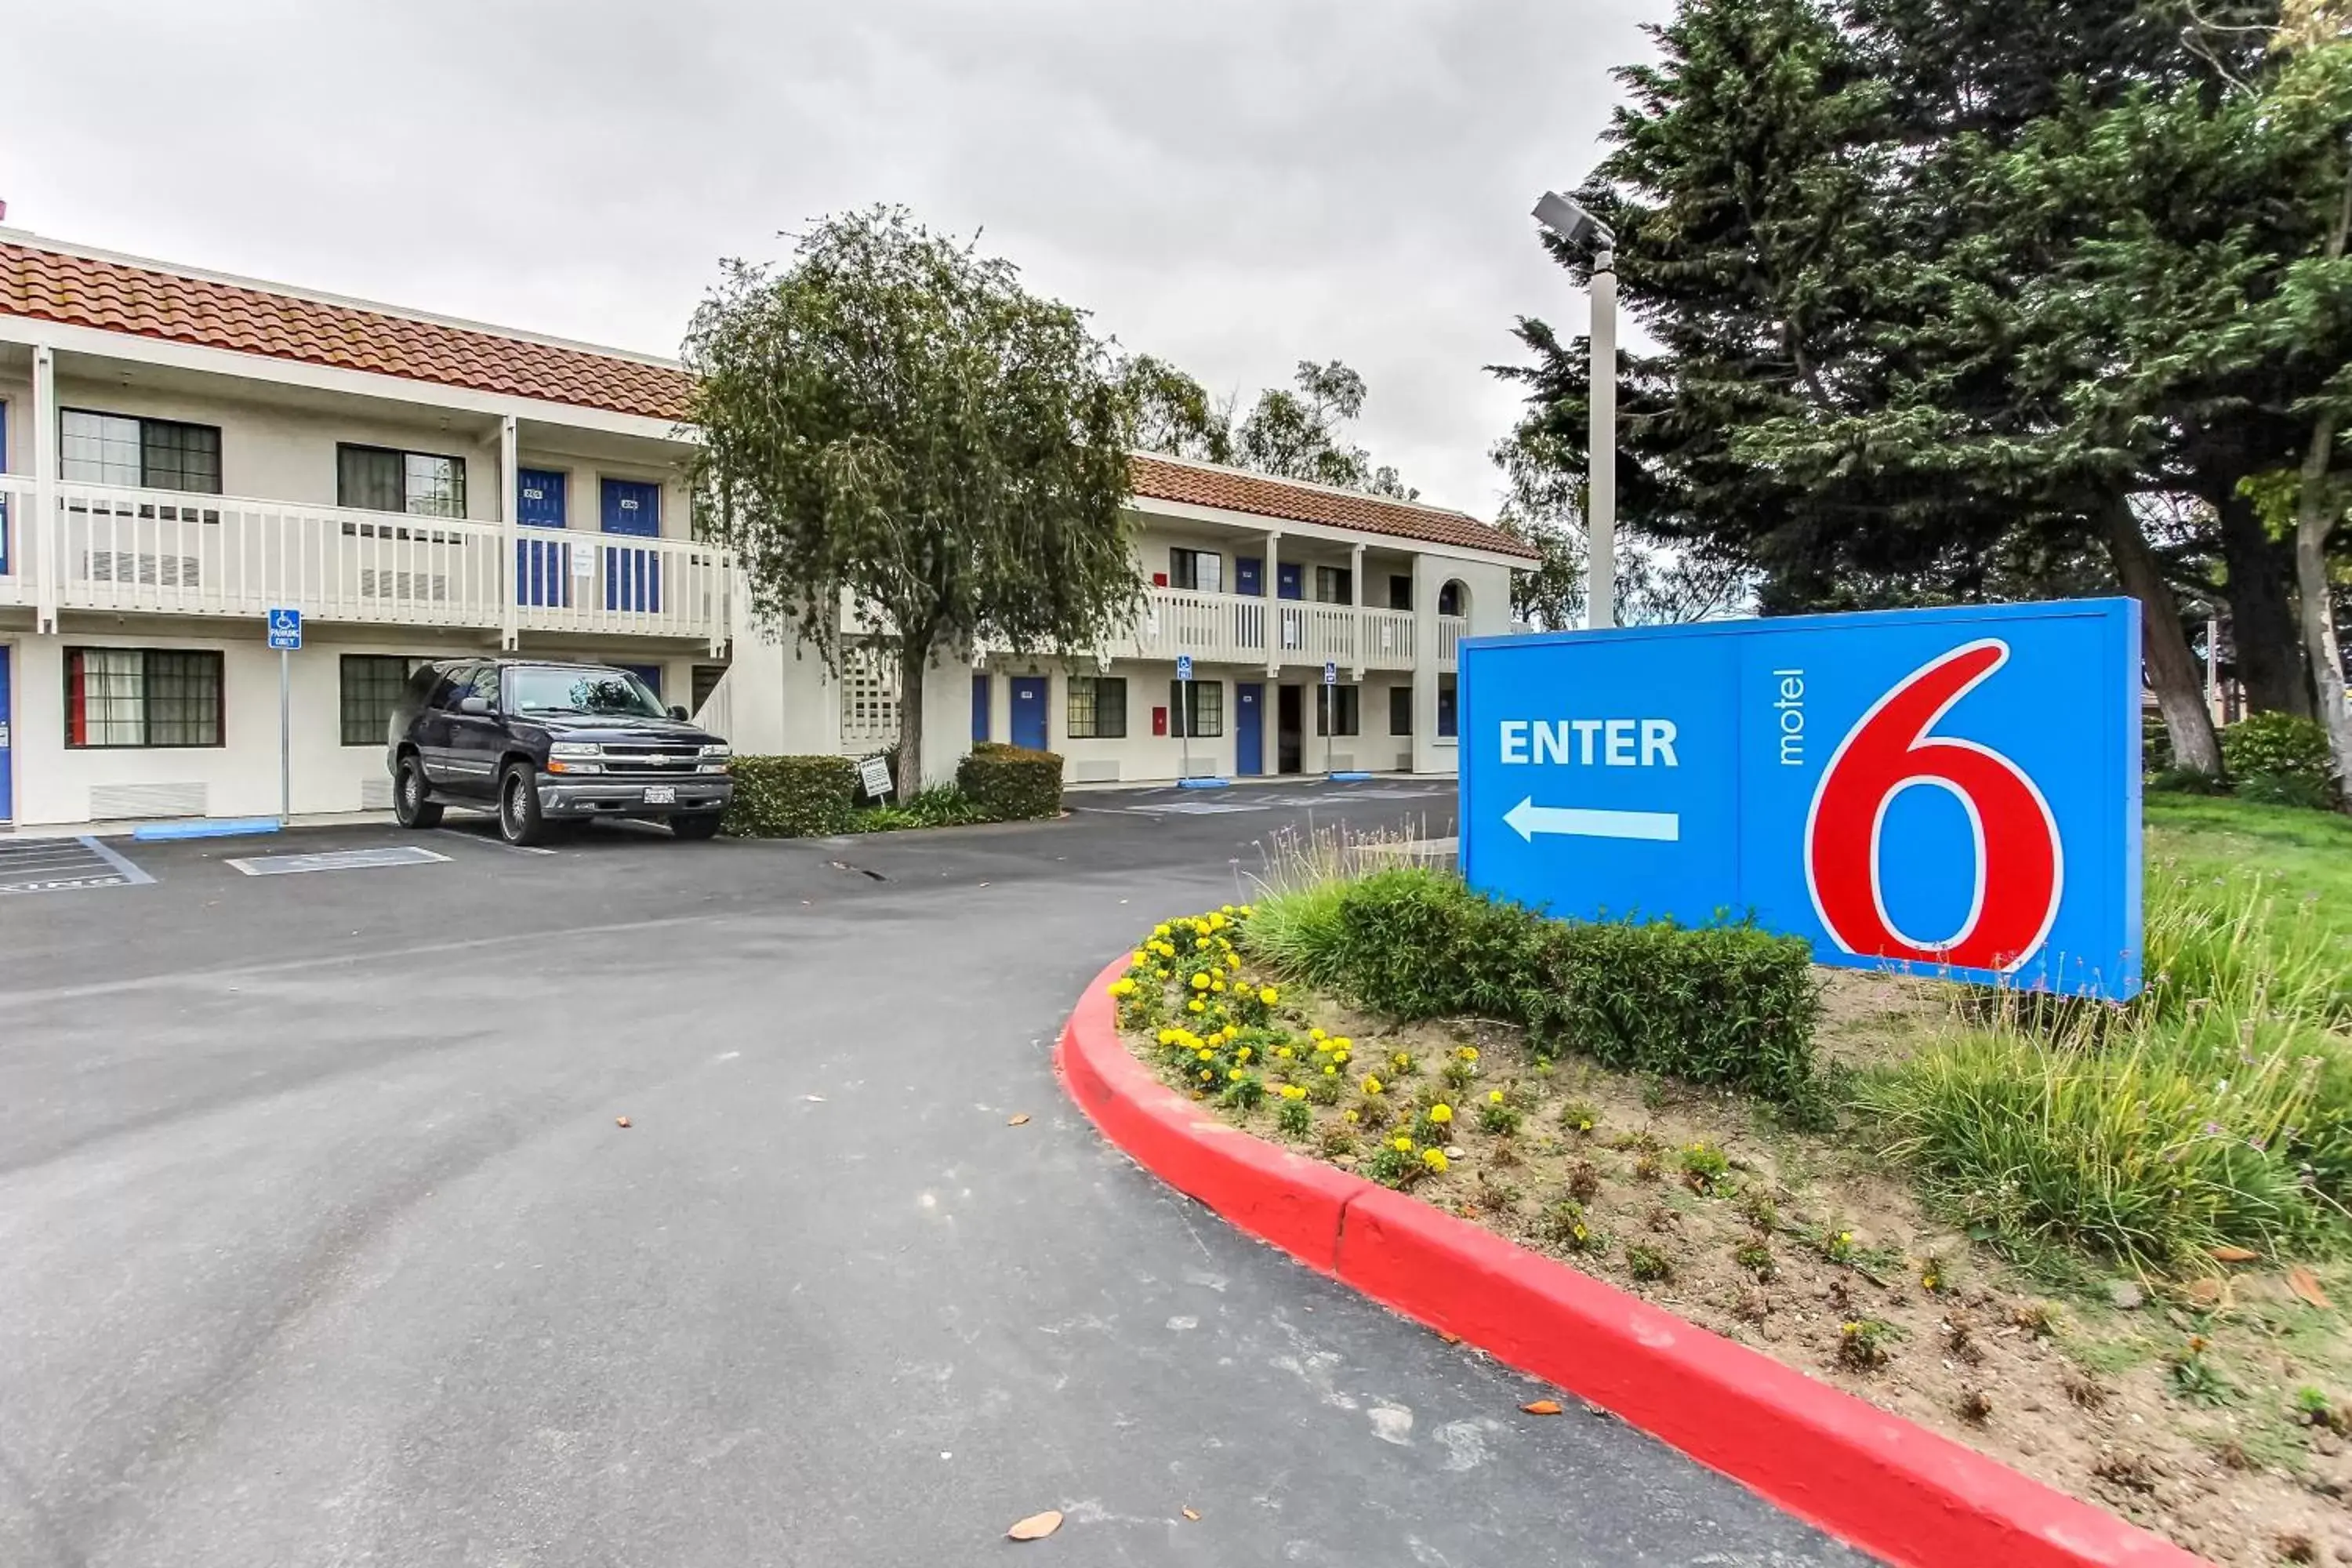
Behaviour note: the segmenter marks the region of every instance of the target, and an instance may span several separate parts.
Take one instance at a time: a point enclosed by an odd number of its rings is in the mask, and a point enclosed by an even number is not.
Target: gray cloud
[[[1516,410],[1480,366],[1512,355],[1509,319],[1522,310],[1580,324],[1583,306],[1537,248],[1526,213],[1538,188],[1581,176],[1615,96],[1609,66],[1647,52],[1636,25],[1664,9],[1654,0],[1546,5],[1534,0],[875,0],[860,5],[408,0],[408,4],[219,0],[205,5],[0,0],[12,105],[0,175],[11,223],[56,236],[557,333],[668,353],[721,255],[781,256],[777,233],[826,211],[887,198],[1014,258],[1035,286],[1086,307],[1126,345],[1172,358],[1221,393],[1282,382],[1298,358],[1345,358],[1372,388],[1360,438],[1434,500],[1490,515],[1497,489],[1483,454]]]

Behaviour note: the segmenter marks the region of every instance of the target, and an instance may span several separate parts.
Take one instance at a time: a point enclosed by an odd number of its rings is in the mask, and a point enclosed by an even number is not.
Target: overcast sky
[[[1538,247],[1528,210],[1540,188],[1581,178],[1617,92],[1609,68],[1646,52],[1637,24],[1664,13],[1662,0],[862,0],[862,4],[739,0],[0,0],[8,110],[0,173],[8,226],[146,255],[568,336],[671,354],[721,255],[772,259],[790,247],[775,236],[823,213],[887,199],[1012,258],[1034,287],[1086,308],[1122,345],[1174,360],[1219,394],[1286,381],[1296,360],[1340,357],[1364,374],[1372,394],[1358,437],[1432,500],[1490,517],[1498,489],[1485,450],[1515,417],[1515,397],[1481,369],[1515,353],[1508,324],[1522,310],[1581,329],[1583,304]]]

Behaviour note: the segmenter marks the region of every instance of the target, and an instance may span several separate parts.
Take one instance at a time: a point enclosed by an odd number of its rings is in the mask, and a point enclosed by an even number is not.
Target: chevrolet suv
[[[637,676],[613,667],[509,658],[436,660],[415,671],[390,719],[387,764],[394,777],[395,817],[406,828],[437,826],[446,805],[494,811],[504,840],[523,847],[542,841],[552,822],[606,816],[662,821],[680,838],[707,839],[715,834],[732,791],[727,743],[687,722],[684,709],[667,709]]]

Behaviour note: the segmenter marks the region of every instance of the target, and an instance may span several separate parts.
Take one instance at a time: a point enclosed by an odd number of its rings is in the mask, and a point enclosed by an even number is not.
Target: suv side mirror
[[[677,721],[683,722],[689,721],[689,714],[685,707],[677,705],[671,705],[667,710],[669,718]]]
[[[480,697],[467,697],[460,700],[457,710],[462,714],[475,716],[487,716],[492,712],[491,705],[488,700]]]

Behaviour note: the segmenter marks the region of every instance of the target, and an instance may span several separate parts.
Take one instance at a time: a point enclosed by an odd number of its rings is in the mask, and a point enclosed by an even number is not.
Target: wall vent
[[[1077,759],[1072,763],[1073,782],[1081,783],[1116,782],[1121,778],[1121,764],[1118,759]]]
[[[394,805],[394,782],[389,776],[363,778],[359,784],[359,809],[365,811],[390,810]]]
[[[204,782],[177,783],[95,785],[89,789],[89,816],[93,820],[207,816],[208,789]]]

